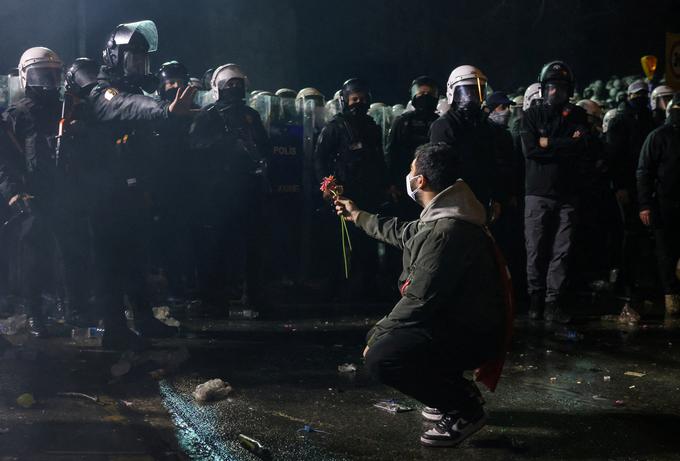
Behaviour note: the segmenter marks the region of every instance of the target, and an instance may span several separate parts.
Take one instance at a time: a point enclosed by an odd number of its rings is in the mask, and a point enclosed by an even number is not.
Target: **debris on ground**
[[[259,316],[259,312],[251,309],[229,309],[229,318],[239,320],[251,320],[255,319]]]
[[[639,323],[641,317],[639,313],[633,309],[629,303],[626,303],[623,308],[618,318],[618,322],[624,324],[635,324]]]
[[[170,306],[158,306],[152,308],[153,314],[156,319],[164,323],[165,325],[173,327],[179,327],[181,324],[181,322],[170,315]]]
[[[614,403],[614,405],[618,407],[625,406],[625,404],[624,400],[615,400]]]
[[[611,380],[611,376],[607,375],[606,374],[603,378],[604,382],[610,382]]]
[[[558,330],[555,334],[556,338],[568,341],[580,341],[584,339],[584,335],[574,330],[568,329],[564,329]]]
[[[10,429],[8,428],[0,428],[0,435],[9,433]]]
[[[385,400],[376,403],[372,406],[391,413],[400,413],[413,411],[413,408],[401,404],[395,400]]]
[[[341,373],[353,373],[357,371],[357,368],[355,364],[347,363],[345,363],[338,366],[338,371]]]
[[[328,434],[328,432],[316,429],[310,425],[304,425],[303,428],[297,430],[298,433],[302,432],[305,433],[319,433]]]
[[[17,398],[16,403],[20,406],[27,409],[32,407],[36,402],[33,395],[29,393],[24,393]]]
[[[27,314],[17,314],[4,319],[0,319],[0,334],[4,335],[9,336],[15,335],[24,329],[25,329],[27,322]]]
[[[250,437],[243,434],[239,434],[238,439],[240,444],[247,450],[252,453],[256,456],[263,460],[267,461],[272,459],[271,453],[262,443],[255,439]]]
[[[550,383],[554,384],[555,382],[556,384],[557,378],[557,377],[550,377]]]
[[[638,372],[634,371],[626,371],[624,374],[624,375],[634,377],[640,378],[645,376],[647,374],[645,373]]]
[[[233,390],[229,383],[225,383],[222,379],[212,379],[202,384],[198,385],[193,393],[193,397],[199,402],[203,403],[213,401],[224,400]]]
[[[81,398],[89,400],[95,403],[99,403],[99,398],[96,396],[91,396],[87,394],[76,392],[60,392],[55,395],[62,397],[66,397]]]

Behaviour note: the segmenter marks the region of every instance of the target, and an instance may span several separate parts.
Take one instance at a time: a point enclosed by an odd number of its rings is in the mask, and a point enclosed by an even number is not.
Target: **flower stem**
[[[349,277],[349,273],[347,253],[346,249],[344,220],[342,216],[341,215],[340,225],[341,223],[341,236],[342,242],[343,258],[345,274],[345,278],[348,279]]]

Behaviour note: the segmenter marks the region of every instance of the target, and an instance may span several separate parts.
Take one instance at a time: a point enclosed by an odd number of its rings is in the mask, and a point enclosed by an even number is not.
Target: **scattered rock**
[[[226,398],[233,390],[229,384],[220,379],[212,379],[202,384],[198,385],[193,393],[195,400],[201,403],[222,400]]]

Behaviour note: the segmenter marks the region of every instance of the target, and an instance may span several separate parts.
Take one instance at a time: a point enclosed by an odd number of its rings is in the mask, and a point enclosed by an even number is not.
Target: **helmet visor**
[[[150,73],[149,55],[145,52],[130,50],[124,52],[123,70],[125,76],[142,76]]]
[[[556,81],[546,83],[543,93],[546,103],[550,105],[562,104],[567,102],[569,98],[569,86],[566,82]]]
[[[216,79],[215,84],[218,90],[224,90],[228,88],[238,88],[242,89],[245,94],[246,89],[245,86],[245,80],[242,78],[226,76],[224,78],[220,78],[220,76]]]
[[[454,88],[453,100],[457,106],[462,108],[472,105],[480,105],[483,100],[486,93],[486,84],[477,78],[477,84],[473,84],[459,85]]]
[[[53,67],[32,67],[26,70],[26,86],[39,87],[53,89],[59,88],[61,86],[62,78],[62,74],[61,69]]]

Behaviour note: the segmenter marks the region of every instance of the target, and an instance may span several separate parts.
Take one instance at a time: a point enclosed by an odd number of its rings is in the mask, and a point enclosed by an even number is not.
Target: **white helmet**
[[[27,86],[58,88],[61,84],[61,79],[63,68],[63,64],[59,56],[53,51],[44,47],[34,47],[25,51],[21,56],[18,68],[21,88],[25,90]]]
[[[213,73],[211,81],[211,88],[214,90],[219,90],[221,85],[226,85],[226,83],[233,79],[242,79],[248,88],[248,78],[240,66],[236,64],[230,63],[231,64],[226,64],[219,67]]]
[[[673,89],[666,85],[660,85],[653,90],[651,94],[651,107],[654,111],[657,107],[659,98],[668,97],[669,101],[671,99],[674,93]]]
[[[297,93],[293,90],[289,88],[281,88],[275,92],[275,95],[284,98],[296,98]]]
[[[469,65],[464,65],[456,68],[451,73],[447,83],[447,100],[450,105],[453,105],[454,99],[454,94],[457,93],[456,88],[469,86],[476,87],[476,91],[468,94],[460,94],[460,102],[464,101],[470,96],[475,96],[479,98],[480,105],[485,98],[487,78],[480,70],[473,66]]]
[[[515,106],[514,107],[523,109],[524,96],[523,95],[519,95],[515,97],[511,100],[515,103]]]
[[[532,105],[533,102],[542,98],[542,92],[540,83],[532,83],[526,90],[524,94],[522,107],[524,111],[528,110]]]
[[[219,99],[219,89],[226,89],[227,83],[233,79],[239,79],[243,80],[244,86],[244,100],[245,98],[245,91],[248,87],[249,83],[248,78],[245,73],[239,65],[231,63],[218,67],[213,73],[211,81],[211,88],[215,98],[215,100]]]
[[[617,115],[618,111],[617,109],[611,109],[605,113],[602,123],[602,133],[607,133],[609,124],[613,118]]]
[[[296,99],[314,98],[318,98],[325,99],[324,95],[317,89],[312,87],[308,87],[301,89],[297,94]]]
[[[584,99],[577,102],[576,105],[582,108],[586,111],[588,115],[593,117],[601,121],[602,119],[602,111],[600,107],[597,103],[592,100],[588,99]]]

